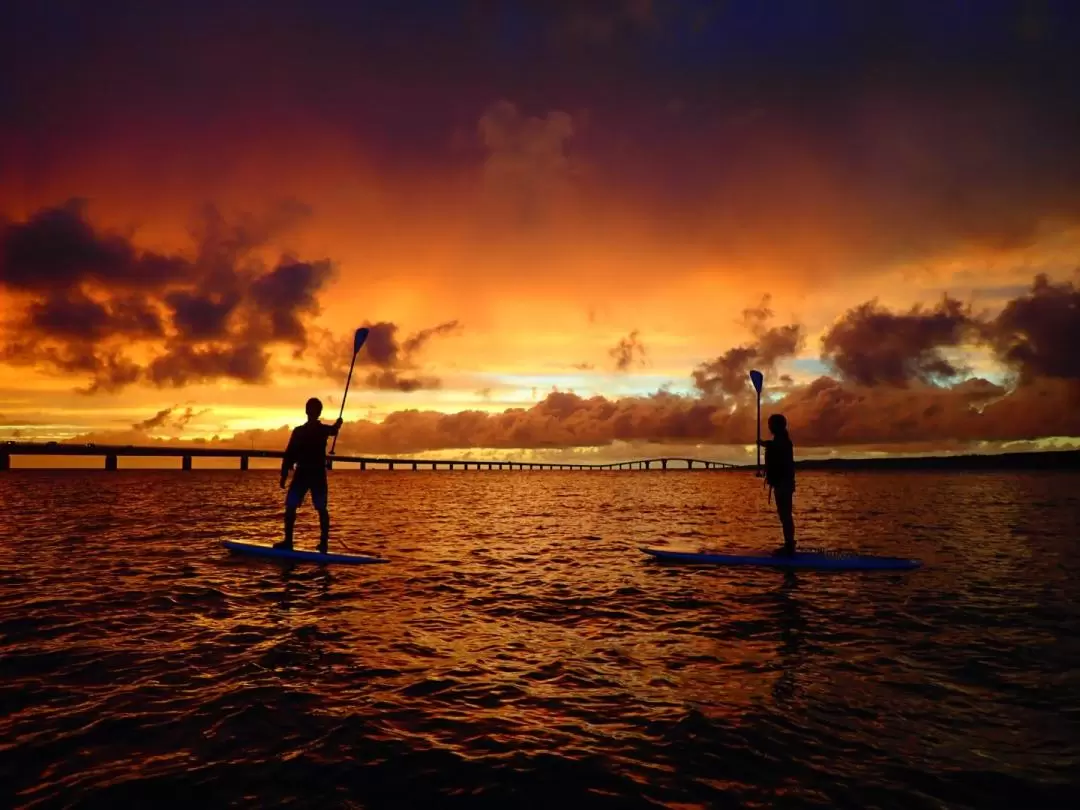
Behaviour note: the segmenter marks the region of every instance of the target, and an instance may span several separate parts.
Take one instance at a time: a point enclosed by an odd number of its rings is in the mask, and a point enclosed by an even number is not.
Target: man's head
[[[307,416],[311,419],[318,419],[322,413],[323,407],[322,403],[318,398],[312,397],[306,403],[305,409]]]
[[[772,414],[768,420],[768,429],[775,435],[786,432],[787,428],[786,418],[781,414]]]

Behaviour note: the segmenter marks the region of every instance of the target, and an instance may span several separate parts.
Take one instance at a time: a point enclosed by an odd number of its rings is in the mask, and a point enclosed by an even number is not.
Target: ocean
[[[798,572],[677,566],[648,560],[637,547],[660,543],[741,549],[779,546],[779,526],[759,479],[742,472],[332,471],[332,549],[385,555],[390,565],[323,568],[230,556],[220,541],[273,542],[280,532],[283,494],[273,471],[16,471],[0,475],[0,807],[367,807],[970,808],[1071,807],[1080,796],[1080,474],[1069,472],[804,472],[795,502],[800,544],[923,559],[915,572]],[[316,515],[306,503],[297,522],[296,546],[314,548],[318,533]]]

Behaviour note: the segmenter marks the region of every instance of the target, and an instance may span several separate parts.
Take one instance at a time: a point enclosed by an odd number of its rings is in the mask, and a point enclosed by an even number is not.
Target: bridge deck
[[[104,456],[105,469],[116,470],[120,457],[148,457],[181,458],[183,469],[191,469],[193,458],[238,458],[242,469],[249,469],[249,458],[282,459],[283,451],[233,448],[165,447],[112,445],[18,442],[8,442],[0,446],[0,470],[9,470],[11,456]],[[551,470],[595,470],[668,469],[669,464],[685,464],[688,469],[738,469],[742,467],[729,463],[689,457],[665,457],[606,463],[570,463],[514,461],[483,461],[460,459],[425,459],[335,455],[331,457],[333,464],[347,463],[359,465],[361,469],[367,469],[368,465],[382,465],[394,470],[398,465],[412,468]]]

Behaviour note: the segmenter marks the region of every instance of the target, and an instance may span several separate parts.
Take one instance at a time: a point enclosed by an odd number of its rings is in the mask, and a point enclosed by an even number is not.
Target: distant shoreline
[[[805,459],[795,461],[796,469],[804,470],[988,470],[1080,470],[1080,450],[1042,451],[996,454],[976,454],[945,456]]]

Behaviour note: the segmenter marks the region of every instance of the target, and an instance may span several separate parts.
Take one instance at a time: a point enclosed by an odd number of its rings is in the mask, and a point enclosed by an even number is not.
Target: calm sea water
[[[272,542],[279,531],[282,495],[273,472],[181,471],[62,472],[15,471],[0,476],[0,806],[485,807],[1057,807],[1071,805],[1080,790],[1080,476],[1071,474],[804,474],[795,508],[803,543],[923,558],[927,567],[912,573],[804,573],[672,566],[647,560],[636,547],[657,541],[731,548],[775,547],[780,535],[759,480],[744,474],[689,472],[333,472],[334,546],[388,556],[392,565],[326,569],[231,557],[219,547],[222,539]],[[297,545],[315,546],[316,516],[305,507],[298,522]]]

